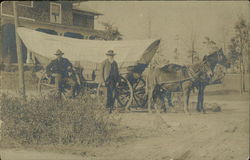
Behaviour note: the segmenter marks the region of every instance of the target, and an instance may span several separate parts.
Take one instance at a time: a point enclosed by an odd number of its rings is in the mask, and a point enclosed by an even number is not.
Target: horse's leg
[[[184,113],[187,114],[188,113],[187,109],[187,105],[186,101],[187,97],[187,88],[183,88],[183,94],[184,102],[184,106],[183,110],[184,108]]]
[[[189,106],[188,102],[189,104],[189,98],[191,89],[190,88],[190,83],[188,82],[184,82],[182,85],[183,91],[184,105],[184,110],[185,114],[190,114],[189,111],[188,104]]]
[[[152,105],[157,113],[159,113],[158,107],[158,103],[159,104],[161,100],[161,96],[159,91],[159,87],[157,84],[154,88],[152,88],[151,92],[152,94],[151,98],[152,102]]]
[[[202,112],[203,110],[203,113],[206,113],[203,105],[204,101],[204,95],[205,85],[203,84],[201,84],[201,88],[200,101],[200,108]]]
[[[197,88],[199,88],[197,104],[197,111],[199,112],[203,111],[204,113],[205,111],[203,107],[204,97],[205,84],[201,83],[199,83],[199,87]]]
[[[191,92],[191,88],[188,88],[187,93],[187,98],[186,96],[187,100],[186,98],[187,109],[189,113],[189,101]]]
[[[163,109],[165,113],[166,111],[167,113],[167,106],[165,101],[167,97],[167,102],[169,103],[168,95],[168,91],[164,91],[162,98]],[[169,108],[169,105],[168,106]]]
[[[160,98],[158,94],[155,98],[154,100],[153,98],[153,105],[156,112],[156,113],[160,113],[160,109],[159,109],[161,105],[161,96]]]
[[[197,103],[196,110],[199,112],[201,112],[201,108],[199,107],[202,105],[200,105],[202,97],[202,93],[201,89],[202,91],[201,87],[201,83],[199,82],[198,86],[198,90]]]
[[[170,92],[167,93],[168,105],[170,107],[174,107],[172,103],[172,93]]]
[[[173,107],[175,106],[172,104],[172,94],[169,90],[166,94],[167,99],[168,103],[169,110],[172,110],[174,113],[175,111]],[[165,108],[166,108],[166,107],[165,106]]]
[[[167,95],[168,101],[168,105],[171,111],[172,112],[176,113],[176,111],[172,102],[172,93],[170,92],[168,92],[168,97]]]
[[[152,88],[148,88],[148,112],[151,113],[152,113],[151,107],[151,103],[153,94],[153,89]]]

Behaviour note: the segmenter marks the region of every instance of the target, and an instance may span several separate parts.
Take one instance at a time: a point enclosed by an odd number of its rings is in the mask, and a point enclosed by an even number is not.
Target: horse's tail
[[[157,73],[156,75],[157,69],[155,68],[151,69],[150,69],[147,76],[146,77],[146,92],[147,94],[150,89],[154,89],[154,87],[157,83],[157,75],[156,77]]]

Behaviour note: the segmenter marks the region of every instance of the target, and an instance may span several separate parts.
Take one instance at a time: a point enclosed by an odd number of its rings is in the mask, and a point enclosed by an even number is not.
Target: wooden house
[[[82,39],[103,39],[104,35],[104,31],[95,30],[94,23],[95,18],[97,18],[102,14],[90,8],[79,3],[72,1],[17,1],[17,9],[19,24],[21,27],[25,27],[31,29],[49,34],[68,37]],[[13,1],[2,1],[1,4],[1,44],[1,48],[0,58],[2,62],[7,63],[16,63],[17,61],[16,49],[15,38],[15,31],[13,9]],[[30,64],[30,53],[23,44],[22,49],[25,61]]]

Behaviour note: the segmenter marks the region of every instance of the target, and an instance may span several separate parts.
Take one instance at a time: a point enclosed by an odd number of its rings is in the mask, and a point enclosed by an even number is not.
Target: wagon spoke
[[[137,82],[133,88],[136,88],[138,86],[139,82]]]
[[[122,105],[126,105],[127,104],[130,97],[123,95],[121,96],[119,96],[118,100]]]
[[[125,98],[126,98],[128,97],[126,97],[123,97],[119,99],[123,101]]]
[[[134,94],[145,94],[145,89],[143,88],[139,88],[141,89],[134,90]]]
[[[44,83],[41,83],[41,85],[53,88],[57,88],[53,85]]]
[[[118,94],[123,95],[123,94],[128,95],[131,93],[128,91],[117,90]]]
[[[134,93],[133,91],[134,95],[133,96],[137,106],[142,107],[144,107],[147,101],[146,93],[145,89],[146,83],[141,77],[140,80],[139,78],[136,84],[134,84],[134,89],[133,87]]]
[[[121,77],[121,79],[116,89],[116,97],[118,104],[118,106],[123,107],[125,107],[127,110],[129,106],[132,101],[133,93],[133,89],[129,81],[123,77]]]

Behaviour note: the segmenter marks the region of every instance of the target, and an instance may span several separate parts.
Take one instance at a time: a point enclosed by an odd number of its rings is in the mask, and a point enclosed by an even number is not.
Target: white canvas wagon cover
[[[125,63],[128,64],[134,64],[136,63],[149,64],[155,54],[158,47],[160,43],[160,40],[152,39],[145,40],[115,41],[90,40],[86,40],[70,38],[61,36],[51,35],[33,30],[21,27],[18,28],[18,33],[23,42],[28,49],[39,59],[40,55],[40,59],[47,58],[47,61],[55,58],[54,54],[58,48],[65,53],[64,56],[73,62],[78,62],[82,64],[84,61],[84,64],[99,63],[103,61],[106,57],[105,53],[109,50],[113,50],[117,54],[115,57],[116,61],[123,67]]]

